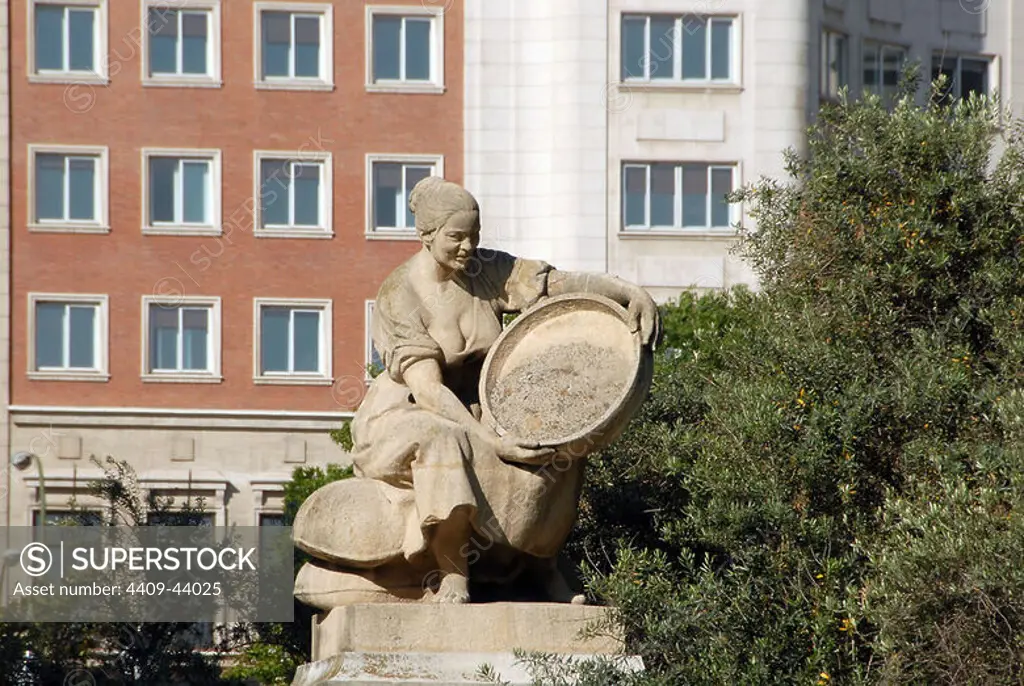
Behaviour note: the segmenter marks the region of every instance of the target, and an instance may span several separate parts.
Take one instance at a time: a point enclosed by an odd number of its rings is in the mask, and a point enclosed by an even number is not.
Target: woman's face
[[[465,269],[479,242],[480,229],[478,218],[478,213],[471,211],[460,211],[452,215],[448,220],[445,225],[436,231],[428,246],[431,253],[437,263],[453,271],[461,271]]]

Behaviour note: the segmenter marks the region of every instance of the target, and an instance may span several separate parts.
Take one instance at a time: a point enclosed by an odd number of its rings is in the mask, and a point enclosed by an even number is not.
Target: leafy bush
[[[788,155],[789,185],[765,179],[737,194],[758,221],[758,232],[745,234],[742,249],[760,275],[762,291],[685,297],[664,310],[671,354],[661,352],[651,398],[619,443],[592,461],[577,531],[569,550],[589,572],[591,593],[612,602],[634,650],[646,659],[642,684],[797,683],[1019,683],[1024,677],[1024,344],[1024,203],[1024,141],[1019,123],[1004,126],[996,160],[993,133],[1006,115],[984,100],[921,109],[905,98],[891,113],[873,98],[827,108],[809,132],[808,156]]]

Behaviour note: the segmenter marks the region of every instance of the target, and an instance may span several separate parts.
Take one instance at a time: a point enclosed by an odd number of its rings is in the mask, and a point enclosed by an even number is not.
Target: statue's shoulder
[[[386,312],[393,311],[397,308],[406,308],[417,301],[418,297],[411,278],[411,260],[407,260],[392,271],[383,281],[378,291],[375,304],[375,308]]]

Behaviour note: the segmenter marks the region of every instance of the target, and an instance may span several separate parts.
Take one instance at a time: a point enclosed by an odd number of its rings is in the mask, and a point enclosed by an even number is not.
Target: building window
[[[285,519],[283,514],[279,513],[274,513],[262,512],[258,514],[258,525],[261,527],[281,527],[285,526]]]
[[[366,300],[364,324],[365,334],[365,358],[364,362],[365,376],[367,381],[371,380],[384,370],[384,365],[383,360],[373,342],[372,335],[372,325],[374,314],[375,300]]]
[[[878,95],[887,106],[893,104],[898,94],[899,84],[902,71],[906,58],[906,51],[900,47],[868,42],[863,45],[863,84],[864,92]]]
[[[220,382],[220,299],[190,297],[169,302],[152,296],[143,296],[144,335],[143,340],[143,379],[147,381],[195,381]]]
[[[310,300],[296,301],[276,299],[255,299],[256,342],[254,379],[259,383],[331,384],[331,300]]]
[[[103,519],[101,513],[93,510],[47,510],[45,521],[45,526],[103,526]],[[33,510],[32,515],[33,528],[44,525],[41,510]]]
[[[320,90],[333,88],[333,17],[331,4],[279,3],[256,2],[255,9],[257,14],[256,31],[256,87],[271,88],[287,88]]]
[[[258,152],[254,155],[257,172],[257,184],[256,195],[259,199],[255,234],[259,236],[282,237],[328,237],[332,236],[331,181],[331,153],[316,152],[300,153]]]
[[[623,226],[625,231],[648,230],[726,230],[732,222],[731,209],[726,197],[734,190],[735,166],[703,163],[630,163],[623,166]]]
[[[367,222],[367,232],[369,236],[404,235],[411,238],[415,237],[415,219],[409,207],[409,196],[416,183],[429,176],[443,176],[443,159],[439,156],[402,156],[368,155]]]
[[[849,80],[848,71],[848,41],[846,35],[823,29],[821,36],[821,43],[820,47],[821,55],[820,98],[832,100],[837,99],[841,88],[847,85]]]
[[[371,90],[410,90],[426,92],[441,92],[444,86],[443,69],[443,13],[437,13],[426,7],[418,8],[410,6],[393,7],[367,6],[367,88]]]
[[[937,79],[943,74],[946,78],[945,88],[939,96],[939,104],[949,104],[955,100],[967,98],[972,93],[981,96],[988,95],[989,89],[989,70],[991,62],[987,57],[951,56],[934,55],[932,62],[932,81]]]
[[[147,43],[143,52],[146,58],[144,69],[144,81],[147,85],[200,86],[220,86],[220,0],[147,0],[146,23],[144,35]]]
[[[107,381],[107,323],[108,299],[105,295],[39,294],[29,294],[29,377],[35,379],[89,380]]]
[[[30,27],[29,36],[30,77],[32,81],[93,82],[105,82],[106,72],[106,21],[107,5],[106,0],[96,0],[92,2],[52,2],[48,0],[31,0],[29,8]]]
[[[184,499],[183,505],[187,504],[193,509],[189,511],[177,509],[164,509],[148,512],[146,526],[184,526],[215,527],[215,515],[211,513],[197,512],[198,504],[194,498],[189,497]],[[203,622],[196,625],[208,624]]]
[[[734,29],[735,19],[727,17],[712,17],[688,14],[683,16],[673,15],[623,15],[621,23],[621,77],[623,81],[680,82],[715,82],[730,83],[735,81],[736,67]]]
[[[29,146],[30,172],[30,205],[32,214],[29,228],[35,230],[105,232],[109,230],[107,219],[107,149],[78,146],[61,147]]]
[[[181,233],[220,234],[220,151],[144,149],[144,170],[145,216],[143,226],[143,233]]]

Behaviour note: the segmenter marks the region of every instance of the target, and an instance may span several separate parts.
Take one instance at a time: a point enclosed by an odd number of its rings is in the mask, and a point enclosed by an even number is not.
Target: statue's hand
[[[499,437],[495,436],[495,448],[498,456],[506,460],[528,464],[542,464],[548,461],[555,453],[553,449],[540,447],[538,443],[523,441],[510,436]]]
[[[650,345],[654,347],[658,344],[660,336],[660,321],[657,306],[646,290],[638,286],[631,291],[628,309],[628,323],[632,332],[640,331],[641,341],[644,345]]]

